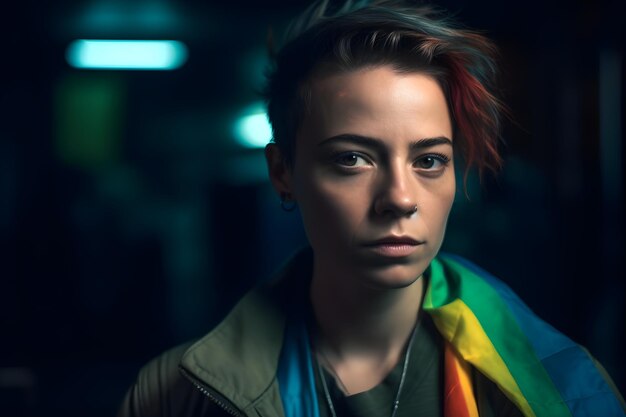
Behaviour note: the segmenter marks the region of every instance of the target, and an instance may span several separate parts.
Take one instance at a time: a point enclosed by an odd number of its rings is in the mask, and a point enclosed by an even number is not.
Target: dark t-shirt
[[[434,417],[442,415],[443,396],[443,340],[435,328],[431,318],[427,314],[423,314],[416,330],[415,339],[413,344],[405,381],[402,391],[396,417]],[[404,363],[403,358],[382,382],[370,390],[353,395],[345,396],[335,381],[331,373],[323,369],[324,376],[338,417],[373,417],[390,416],[400,380]],[[318,372],[316,372],[316,383],[320,413],[320,417],[332,417],[329,409]],[[313,366],[318,369],[316,362]]]

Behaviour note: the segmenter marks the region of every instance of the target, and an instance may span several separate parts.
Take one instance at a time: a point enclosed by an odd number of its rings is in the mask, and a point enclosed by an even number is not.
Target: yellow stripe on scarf
[[[498,353],[474,314],[462,300],[457,299],[448,304],[428,311],[443,337],[450,342],[465,361],[469,362],[498,385],[509,399],[519,408],[526,417],[537,417],[527,401],[503,360]]]

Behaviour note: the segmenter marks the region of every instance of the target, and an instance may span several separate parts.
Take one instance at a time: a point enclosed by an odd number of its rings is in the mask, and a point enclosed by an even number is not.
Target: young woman
[[[499,104],[493,94],[493,46],[481,35],[453,27],[446,19],[429,10],[394,1],[376,1],[369,4],[351,5],[330,14],[326,2],[316,3],[292,26],[290,38],[275,57],[275,67],[269,77],[267,99],[275,140],[265,148],[270,177],[285,209],[298,205],[311,247],[294,256],[273,282],[248,294],[220,325],[199,341],[169,351],[144,367],[119,412],[123,416],[197,416],[203,415],[290,416],[623,416],[624,403],[606,375],[587,352],[534,316],[504,284],[460,258],[438,256],[456,191],[454,159],[459,154],[469,167],[496,170],[500,164],[497,146]]]

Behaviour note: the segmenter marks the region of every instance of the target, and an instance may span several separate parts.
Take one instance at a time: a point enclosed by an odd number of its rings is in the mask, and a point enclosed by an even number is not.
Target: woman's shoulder
[[[237,382],[237,391],[247,397],[256,398],[272,384],[285,319],[277,299],[276,290],[269,286],[262,286],[248,292],[218,324],[202,337],[171,348],[150,361],[140,369],[135,382],[128,391],[118,415],[122,417],[141,416],[200,415],[221,416],[223,411],[207,393],[214,392],[221,397],[221,393],[235,391],[229,384],[233,381]],[[257,378],[249,378],[244,374],[253,368]]]
[[[195,416],[216,416],[226,415],[185,377],[180,371],[179,366],[182,357],[195,341],[190,341],[168,350],[157,356],[141,368],[134,383],[128,391],[118,412],[118,417]]]

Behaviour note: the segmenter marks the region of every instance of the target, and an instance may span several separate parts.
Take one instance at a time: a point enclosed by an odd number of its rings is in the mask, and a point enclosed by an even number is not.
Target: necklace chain
[[[412,347],[416,332],[419,322],[418,322],[412,331],[405,355],[401,377],[398,386],[395,398],[392,406],[391,417],[395,417],[400,403],[400,398],[404,384],[408,367]],[[333,402],[329,391],[320,361],[317,361],[317,366],[323,389],[325,398],[332,417],[337,417]]]

